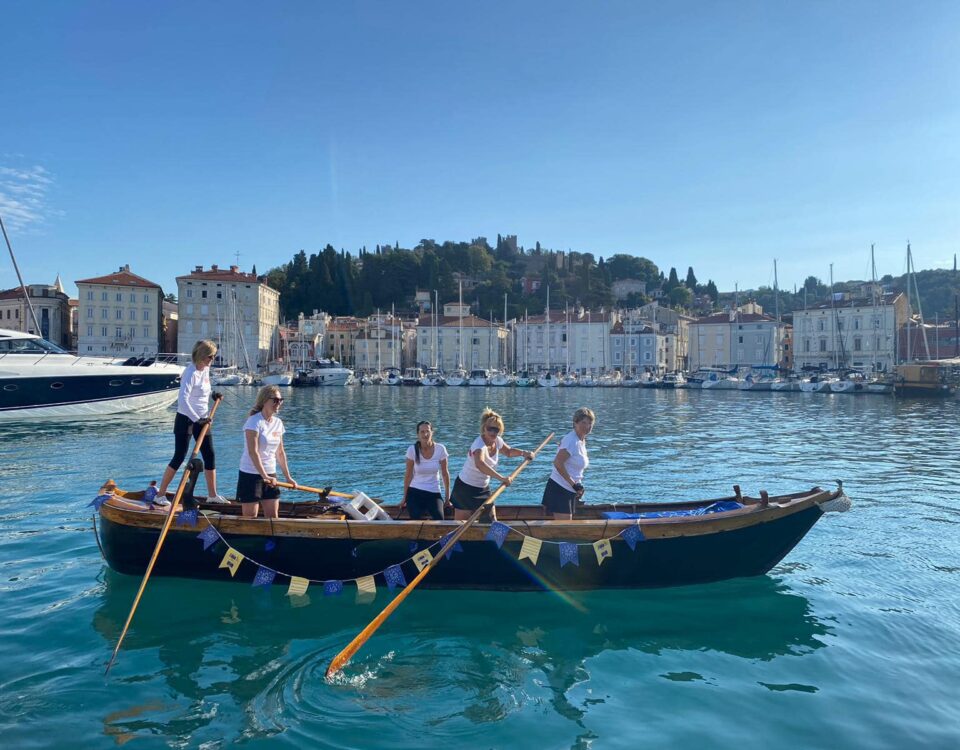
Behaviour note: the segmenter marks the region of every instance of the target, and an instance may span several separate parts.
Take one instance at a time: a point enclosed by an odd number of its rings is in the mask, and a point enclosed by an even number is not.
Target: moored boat
[[[423,369],[416,367],[407,368],[401,378],[401,385],[408,386],[420,386],[424,377]]]
[[[840,485],[836,490],[810,489],[786,495],[751,497],[737,494],[715,500],[668,503],[587,504],[579,507],[575,521],[548,520],[541,505],[497,505],[498,523],[472,525],[460,539],[460,550],[436,566],[422,587],[519,590],[659,587],[707,583],[737,577],[763,575],[785,557],[825,512],[846,510],[850,504]],[[379,587],[390,570],[411,577],[417,573],[415,557],[428,550],[436,555],[445,537],[460,526],[456,521],[398,520],[398,506],[384,506],[385,520],[354,520],[343,513],[344,505],[323,501],[281,504],[281,519],[242,518],[239,504],[207,505],[201,501],[201,515],[181,513],[166,537],[153,574],[250,582],[265,569],[271,583],[288,584],[294,576],[319,585],[352,583],[373,577]],[[127,575],[143,575],[167,513],[142,500],[144,494],[111,488],[98,498],[99,541],[109,567]],[[234,552],[230,573],[225,564],[230,551]],[[521,558],[521,547],[534,554]]]

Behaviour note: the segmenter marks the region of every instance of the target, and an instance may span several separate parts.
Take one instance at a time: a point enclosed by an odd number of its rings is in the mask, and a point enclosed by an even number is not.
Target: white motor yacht
[[[845,374],[842,378],[830,382],[830,390],[835,393],[868,393],[867,382],[862,372],[852,371]]]
[[[401,375],[399,369],[391,367],[385,369],[381,378],[381,385],[392,386],[399,386],[402,381]]]
[[[467,383],[470,386],[485,386],[489,385],[489,375],[486,369],[473,369],[470,373]]]
[[[318,359],[310,367],[302,373],[302,379],[306,384],[323,387],[330,386],[346,386],[352,381],[353,371],[344,367],[339,361],[328,359]]]
[[[422,369],[418,367],[414,367],[405,369],[401,378],[401,385],[406,386],[421,386],[424,373]]]
[[[42,418],[70,419],[163,409],[176,402],[183,368],[175,364],[158,361],[152,357],[132,357],[121,362],[104,358],[75,356],[39,336],[14,330],[0,329],[0,421]]]
[[[686,386],[686,380],[681,372],[675,372],[673,373],[665,373],[660,383],[660,387],[668,389],[682,388]]]

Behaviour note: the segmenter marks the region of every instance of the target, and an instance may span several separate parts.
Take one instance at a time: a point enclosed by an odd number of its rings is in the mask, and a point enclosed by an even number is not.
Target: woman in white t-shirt
[[[217,354],[217,346],[212,340],[200,340],[195,343],[191,355],[192,362],[181,375],[176,417],[174,422],[175,452],[164,472],[153,503],[159,506],[166,506],[170,504],[166,497],[167,489],[187,455],[191,434],[196,440],[205,424],[209,424],[209,400],[212,394],[214,400],[221,398],[220,394],[212,393],[210,378],[210,366]],[[208,494],[208,503],[228,503],[226,499],[219,495],[217,487],[214,446],[211,424],[200,448]]]
[[[432,424],[428,421],[420,421],[417,426],[418,440],[406,451],[406,471],[404,479],[404,493],[400,508],[406,507],[412,520],[427,518],[438,520],[444,520],[444,506],[450,502],[450,479],[448,467],[448,454],[444,445],[433,442]],[[446,492],[441,496],[441,477]]]
[[[584,493],[582,481],[589,462],[586,446],[586,438],[591,432],[596,420],[594,412],[588,408],[582,406],[573,414],[573,429],[563,437],[553,463],[553,467],[543,494],[542,503],[547,511],[552,513],[555,520],[572,520],[576,503]]]
[[[280,490],[277,484],[277,463],[282,468],[288,482],[298,487],[289,469],[283,443],[284,425],[278,414],[284,400],[277,386],[264,386],[259,390],[255,405],[244,425],[244,450],[241,458],[236,497],[242,504],[243,517],[255,518],[262,503],[264,518],[278,518]]]
[[[490,497],[490,478],[495,479],[508,487],[511,483],[510,478],[499,473],[497,467],[501,454],[510,457],[521,457],[531,461],[533,457],[532,452],[514,448],[506,444],[502,437],[504,426],[503,418],[491,409],[487,409],[481,414],[480,425],[480,436],[471,444],[463,467],[455,482],[451,497],[451,501],[455,509],[455,520],[465,520]],[[481,520],[485,522],[497,519],[493,507]]]

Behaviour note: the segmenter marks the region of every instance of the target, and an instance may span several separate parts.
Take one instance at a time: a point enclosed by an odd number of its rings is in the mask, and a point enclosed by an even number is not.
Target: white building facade
[[[870,371],[891,372],[898,359],[897,345],[899,329],[907,322],[909,311],[905,295],[901,293],[891,293],[854,297],[838,293],[837,298],[793,313],[793,360],[795,369],[829,369],[849,367]]]
[[[445,303],[441,316],[434,322],[429,315],[419,320],[416,325],[416,366],[425,368],[437,366],[445,372],[451,372],[459,367],[469,370],[473,369],[502,370],[508,368],[509,340],[509,329],[498,322],[491,322],[471,314],[469,304]]]
[[[129,265],[123,265],[116,273],[77,281],[78,291],[78,317],[77,348],[79,356],[88,355],[122,357],[152,355],[162,350],[162,313],[163,291],[159,285],[131,272]]]
[[[177,277],[179,318],[178,325],[178,352],[189,353],[198,339],[213,339],[219,346],[217,365],[257,368],[269,362],[276,345],[280,313],[279,306],[279,293],[254,274],[241,272],[236,265],[224,270],[213,264],[209,270],[197,265],[192,273]]]
[[[689,324],[689,368],[691,372],[707,367],[721,367],[725,368],[776,365],[781,363],[783,356],[784,326],[771,317],[761,313],[732,310],[699,318]]]

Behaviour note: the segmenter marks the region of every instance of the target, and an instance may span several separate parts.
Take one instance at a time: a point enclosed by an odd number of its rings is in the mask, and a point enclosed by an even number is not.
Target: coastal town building
[[[581,374],[601,374],[622,368],[622,363],[618,366],[614,361],[611,330],[618,317],[616,313],[608,311],[590,311],[579,307],[568,311],[550,310],[549,323],[546,315],[529,316],[511,323],[514,332],[516,369],[537,372],[548,369]]]
[[[363,319],[351,316],[339,316],[331,319],[327,325],[323,338],[322,353],[323,357],[336,360],[346,367],[351,368],[356,367],[355,356],[355,341],[366,327],[366,323]]]
[[[132,272],[128,263],[115,273],[76,281],[79,292],[77,354],[122,357],[152,355],[162,350],[162,310],[163,292],[161,286]]]
[[[217,341],[219,347],[217,365],[255,368],[266,363],[270,358],[279,324],[279,292],[271,288],[262,277],[240,271],[235,264],[225,270],[214,264],[207,271],[199,264],[191,273],[177,277],[179,318],[177,351],[188,354],[197,340],[207,338]]]
[[[162,344],[161,351],[165,353],[173,353],[177,351],[178,347],[179,317],[179,312],[177,303],[164,300],[162,303]]]
[[[725,368],[758,366],[769,367],[780,364],[783,357],[783,325],[772,317],[764,314],[761,307],[755,303],[748,303],[723,312],[698,318],[689,324],[689,370],[693,372],[709,367],[721,367]]]
[[[38,335],[66,349],[72,348],[69,298],[58,275],[53,285],[31,284],[26,286],[30,301],[38,319],[40,330],[35,330],[36,326],[22,288],[17,287],[0,292],[0,328],[21,331]]]
[[[314,309],[312,315],[306,317],[303,313],[299,314],[295,330],[291,328],[281,331],[281,335],[285,344],[286,357],[292,366],[305,368],[316,359],[323,356],[323,344],[328,325],[332,319],[329,314]]]
[[[468,370],[475,369],[500,370],[508,367],[509,329],[500,322],[485,320],[471,313],[471,307],[468,303],[451,302],[443,305],[442,314],[433,321],[429,315],[421,318],[416,324],[416,366],[423,368],[436,366],[448,373],[460,367]],[[462,340],[460,334],[461,328],[463,333]]]
[[[885,292],[878,286],[865,284],[856,296],[838,292],[832,298],[793,313],[793,357],[795,369],[838,369],[848,367],[880,372],[891,372],[898,359],[898,332],[906,323],[909,313],[906,296],[899,292]]]

